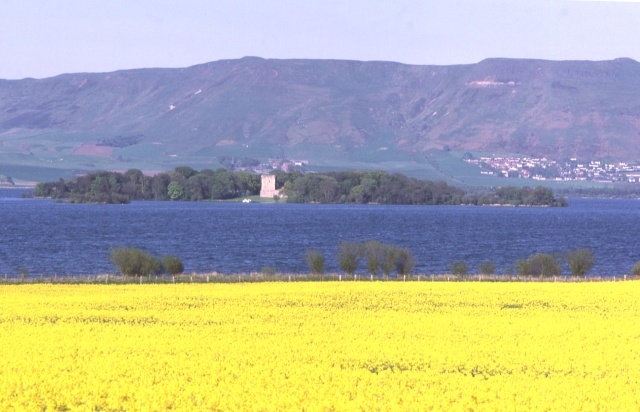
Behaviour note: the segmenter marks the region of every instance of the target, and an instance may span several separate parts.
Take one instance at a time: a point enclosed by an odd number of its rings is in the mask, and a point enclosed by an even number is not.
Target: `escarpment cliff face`
[[[420,66],[395,63],[328,60],[276,60],[251,58],[218,61],[180,69],[143,69],[101,73],[67,74],[45,79],[0,80],[0,139],[22,136],[74,136],[74,144],[94,142],[95,147],[122,147],[156,143],[164,146],[163,153],[182,152],[188,155],[205,154],[237,147],[290,148],[302,145],[329,146],[333,150],[346,153],[361,147],[379,148],[379,159],[394,151],[411,155],[446,146],[453,149],[523,153],[539,156],[617,157],[623,159],[640,159],[640,63],[629,59],[596,62],[489,59],[473,65],[439,66]]]

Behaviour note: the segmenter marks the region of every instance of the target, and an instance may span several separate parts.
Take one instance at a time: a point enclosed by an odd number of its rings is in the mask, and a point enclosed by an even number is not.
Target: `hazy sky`
[[[489,57],[601,60],[627,56],[640,61],[640,1],[505,0],[280,0],[185,0],[181,1],[159,0],[99,0],[0,0],[0,78],[45,77],[68,72],[99,72],[142,67],[182,67],[210,61],[251,55],[269,58],[316,58],[396,61],[417,64],[444,64],[473,63]]]

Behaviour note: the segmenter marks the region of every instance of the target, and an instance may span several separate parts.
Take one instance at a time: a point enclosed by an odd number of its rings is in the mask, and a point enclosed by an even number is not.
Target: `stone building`
[[[279,190],[275,190],[276,181],[276,177],[273,175],[261,175],[261,184],[260,197],[264,197],[271,198],[275,195],[279,195]]]

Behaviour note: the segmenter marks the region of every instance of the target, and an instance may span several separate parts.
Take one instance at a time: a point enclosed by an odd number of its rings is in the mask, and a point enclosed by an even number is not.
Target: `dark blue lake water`
[[[535,252],[551,252],[583,247],[592,249],[598,259],[593,275],[618,275],[627,273],[640,256],[640,200],[571,199],[568,208],[344,205],[254,204],[193,202],[137,202],[127,205],[93,205],[61,204],[48,200],[22,199],[18,190],[0,189],[0,274],[16,275],[19,267],[25,267],[33,274],[98,274],[116,272],[107,257],[112,246],[130,246],[142,248],[156,255],[175,254],[183,259],[186,271],[231,273],[257,271],[266,265],[282,272],[307,272],[302,254],[308,249],[318,249],[326,254],[328,271],[337,271],[336,246],[339,241],[376,239],[411,249],[416,256],[416,273],[445,273],[451,261],[465,260],[473,273],[482,261],[493,260],[501,272],[507,267]]]

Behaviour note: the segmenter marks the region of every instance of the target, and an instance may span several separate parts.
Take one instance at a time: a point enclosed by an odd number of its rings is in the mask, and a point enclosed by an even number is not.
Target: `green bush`
[[[397,263],[399,250],[396,246],[392,245],[384,245],[384,252],[383,259],[381,264],[381,268],[384,275],[387,280],[389,276],[397,267]]]
[[[366,265],[367,269],[372,276],[376,276],[380,270],[383,264],[385,252],[386,247],[380,242],[376,240],[365,242],[364,247],[364,254],[366,261]]]
[[[353,275],[357,268],[363,255],[363,245],[359,243],[351,241],[348,241],[339,243],[337,257],[340,269],[350,275]]]
[[[543,277],[560,276],[561,272],[560,266],[557,261],[555,257],[549,254],[536,253],[528,259],[531,272],[531,275]]]
[[[496,266],[493,262],[489,261],[486,261],[479,265],[480,274],[481,273],[486,276],[493,275],[496,271]]]
[[[397,254],[396,269],[399,275],[403,275],[406,281],[406,276],[412,272],[415,267],[415,260],[413,255],[411,251],[407,248],[403,248],[398,250]]]
[[[521,259],[516,262],[515,267],[517,275],[522,276],[527,276],[531,275],[531,269],[530,265],[529,260],[525,259]]]
[[[175,275],[180,274],[184,272],[184,267],[182,261],[178,257],[170,255],[165,255],[162,261],[163,268],[168,274]]]
[[[532,255],[527,259],[518,260],[515,265],[517,274],[520,276],[535,276],[542,277],[561,276],[561,267],[556,258],[550,254],[537,253]]]
[[[576,249],[576,250],[567,252],[566,257],[570,270],[573,276],[585,276],[588,271],[592,269],[595,263],[595,258],[591,250],[587,249]]]
[[[305,260],[308,264],[312,273],[318,275],[324,274],[325,257],[321,252],[314,250],[308,250],[305,256]]]
[[[467,266],[465,262],[463,261],[460,261],[456,262],[452,262],[449,267],[452,274],[454,275],[463,277],[467,275]]]
[[[633,267],[631,270],[631,274],[635,276],[640,276],[640,262],[637,262]]]
[[[134,248],[117,247],[112,249],[110,259],[116,267],[123,275],[130,276],[146,276],[154,273],[158,273],[160,269],[160,265],[157,259],[150,254],[142,250]]]

